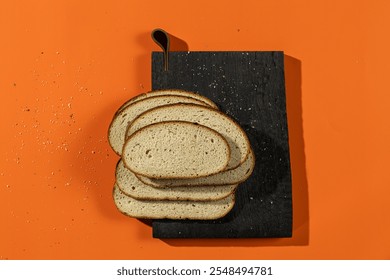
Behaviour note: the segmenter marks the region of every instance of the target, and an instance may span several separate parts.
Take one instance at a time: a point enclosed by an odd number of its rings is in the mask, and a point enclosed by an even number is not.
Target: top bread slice
[[[204,187],[211,186],[216,186],[238,184],[244,182],[252,173],[254,169],[255,165],[255,156],[252,149],[249,154],[247,159],[238,167],[232,170],[227,170],[220,172],[220,173],[205,177],[190,179],[154,179],[139,175],[135,174],[138,178],[141,181],[145,184],[156,188],[177,187],[195,187],[200,186]]]
[[[128,138],[123,148],[122,159],[127,168],[133,172],[151,178],[173,178],[177,179],[182,178],[195,178],[208,176],[220,172],[226,168],[230,158],[230,152],[228,143],[219,133],[207,127],[189,122],[177,121],[165,121],[152,124],[139,129]]]
[[[116,114],[118,114],[118,113],[129,105],[135,102],[151,97],[166,95],[180,96],[189,97],[203,102],[209,106],[213,108],[218,109],[217,105],[214,102],[207,98],[203,96],[196,93],[182,90],[174,89],[168,89],[164,90],[156,90],[141,94],[132,98],[124,103],[118,110]]]
[[[142,113],[152,108],[160,106],[169,104],[186,103],[197,104],[200,106],[209,106],[202,101],[189,97],[185,96],[165,95],[159,95],[157,96],[149,97],[144,99],[140,99],[130,104],[125,108],[115,115],[109,127],[108,136],[109,143],[112,148],[118,155],[122,155],[122,151],[125,140],[126,129],[131,122]]]
[[[231,156],[228,164],[227,169],[234,169],[244,162],[248,155],[250,150],[250,143],[247,136],[241,127],[232,119],[223,113],[213,108],[192,104],[174,104],[172,105],[165,105],[148,110],[138,116],[128,127],[126,134],[129,137],[138,130],[148,125],[159,122],[166,121],[183,121],[196,123],[210,128],[218,132],[225,138],[229,145]]]
[[[152,219],[180,219],[203,220],[211,220],[221,218],[227,214],[233,208],[235,201],[235,196],[232,194],[223,199],[212,201],[171,201],[165,200],[157,201],[153,200],[149,201],[145,200],[138,200],[128,196],[123,193],[115,183],[113,191],[114,202],[119,211],[126,215],[137,218]]]

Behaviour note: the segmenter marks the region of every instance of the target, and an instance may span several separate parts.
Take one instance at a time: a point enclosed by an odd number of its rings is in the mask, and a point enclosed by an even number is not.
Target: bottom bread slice
[[[162,187],[158,188],[150,186],[142,182],[133,172],[126,168],[122,160],[120,160],[117,165],[116,170],[116,182],[121,191],[127,195],[140,200],[180,200],[203,201],[218,200],[226,197],[233,193],[238,185],[238,184],[215,186],[202,186],[170,187]]]
[[[119,211],[126,215],[136,218],[153,219],[172,219],[211,220],[221,218],[227,214],[234,207],[234,193],[223,199],[214,201],[153,201],[137,200],[122,193],[116,183],[113,190],[113,195],[114,201]]]

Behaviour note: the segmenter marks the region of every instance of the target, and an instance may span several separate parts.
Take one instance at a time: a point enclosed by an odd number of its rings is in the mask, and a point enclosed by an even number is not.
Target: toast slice
[[[122,193],[116,183],[113,190],[113,197],[115,204],[119,211],[128,216],[147,219],[176,219],[207,220],[211,220],[221,218],[224,216],[233,208],[235,201],[234,195],[230,195],[224,199],[213,201],[153,201],[137,200]]]
[[[146,111],[138,116],[128,127],[126,134],[127,138],[140,129],[151,124],[166,121],[183,121],[195,123],[208,127],[218,132],[225,138],[229,145],[231,155],[230,160],[227,166],[227,169],[233,169],[237,167],[246,160],[250,150],[250,143],[247,136],[241,127],[232,119],[223,113],[213,108],[188,103],[186,104],[177,104],[160,106]]]
[[[251,149],[247,159],[238,167],[236,169],[223,171],[217,174],[205,177],[200,178],[188,179],[154,179],[136,174],[137,178],[145,184],[156,188],[173,187],[180,187],[203,186],[228,185],[240,184],[245,181],[252,173],[254,169],[255,165],[255,158],[254,154]]]
[[[117,111],[116,115],[117,114],[129,105],[135,102],[151,97],[166,95],[181,96],[188,97],[201,101],[205,103],[209,106],[213,108],[218,109],[217,105],[211,100],[199,94],[192,92],[176,89],[167,89],[165,90],[158,90],[152,91],[138,95],[125,102]]]
[[[136,177],[135,174],[125,167],[122,160],[120,160],[117,165],[116,170],[116,182],[121,191],[125,194],[139,200],[179,200],[202,201],[209,201],[222,199],[234,193],[235,190],[239,184],[229,185],[217,186],[173,187],[165,187],[156,188],[145,184]]]
[[[134,119],[142,113],[152,108],[160,106],[169,104],[186,103],[198,104],[200,106],[209,106],[202,101],[189,97],[184,96],[164,95],[160,95],[158,96],[150,97],[145,99],[141,99],[130,104],[125,108],[115,115],[109,127],[108,133],[108,137],[109,143],[113,150],[119,155],[121,155],[123,147],[125,140],[125,135],[127,127]]]
[[[122,155],[123,161],[126,167],[133,172],[151,178],[178,179],[203,177],[218,173],[225,169],[230,159],[230,150],[227,141],[217,132],[207,127],[189,122],[177,121],[164,121],[145,126],[138,130],[129,137],[124,145]]]

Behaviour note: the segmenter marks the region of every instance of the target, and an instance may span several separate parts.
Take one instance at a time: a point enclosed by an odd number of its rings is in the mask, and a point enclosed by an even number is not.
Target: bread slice
[[[122,155],[123,161],[127,168],[133,172],[151,178],[194,178],[206,176],[217,173],[225,169],[230,159],[230,152],[228,143],[219,133],[207,127],[189,122],[177,121],[168,121],[151,124],[141,128],[130,136],[124,145]]]
[[[247,159],[241,165],[235,169],[220,172],[220,173],[205,177],[200,178],[188,179],[181,179],[177,180],[173,179],[153,179],[139,175],[135,175],[145,184],[156,188],[173,187],[179,187],[202,186],[227,185],[232,185],[241,183],[247,179],[252,173],[254,169],[255,165],[255,158],[254,154],[251,149]]]
[[[249,153],[250,147],[250,143],[247,136],[241,127],[232,119],[218,110],[203,106],[192,104],[174,104],[157,107],[149,110],[141,114],[130,124],[126,133],[127,137],[130,136],[138,130],[148,125],[159,122],[166,121],[184,121],[196,123],[210,128],[220,133],[227,141],[229,145],[231,154],[227,169],[234,169],[244,162]]]
[[[130,123],[138,116],[142,113],[150,109],[163,105],[181,103],[188,103],[197,104],[200,106],[209,106],[202,101],[189,97],[184,96],[164,95],[160,95],[136,101],[129,105],[117,114],[114,117],[110,125],[108,133],[108,139],[111,146],[114,151],[119,155],[121,154],[125,140],[125,135],[128,124]]]
[[[122,160],[120,160],[117,165],[116,170],[116,182],[121,191],[125,194],[139,200],[180,200],[203,201],[218,200],[226,197],[231,194],[233,194],[238,184],[231,185],[217,186],[174,187],[156,188],[145,184],[138,179],[135,174],[125,167]]]
[[[207,98],[199,94],[187,91],[175,89],[167,89],[165,90],[159,90],[147,92],[134,97],[127,101],[118,109],[117,114],[129,105],[133,103],[147,98],[164,95],[168,95],[181,96],[188,97],[201,101],[205,103],[209,106],[213,108],[218,109],[217,105],[214,102]]]
[[[213,201],[153,201],[137,200],[122,193],[116,183],[113,190],[113,199],[119,211],[126,215],[137,218],[154,219],[180,219],[203,220],[211,220],[221,218],[224,216],[233,208],[235,200],[234,195],[230,195],[224,199]]]

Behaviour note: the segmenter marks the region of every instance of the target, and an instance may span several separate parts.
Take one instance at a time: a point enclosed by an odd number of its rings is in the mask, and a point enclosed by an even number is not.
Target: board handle
[[[169,34],[165,31],[163,29],[157,28],[152,31],[151,36],[154,42],[162,48],[164,57],[164,71],[168,71],[169,50],[170,46],[170,41]]]

